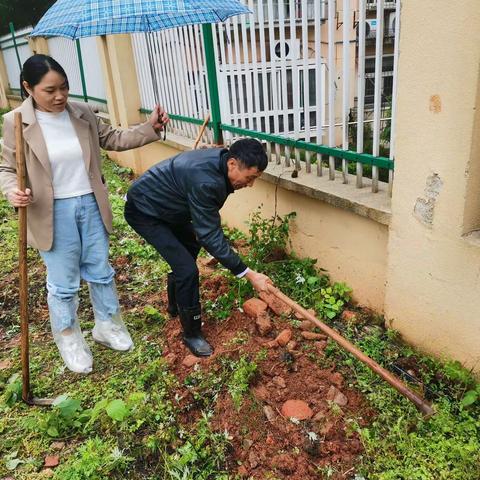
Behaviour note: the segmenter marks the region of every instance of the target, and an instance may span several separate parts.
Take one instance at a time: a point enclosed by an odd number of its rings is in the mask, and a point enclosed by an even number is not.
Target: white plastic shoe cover
[[[130,335],[125,325],[121,319],[120,314],[118,313],[112,317],[112,319],[108,321],[96,321],[95,325],[92,331],[92,336],[95,341],[115,350],[122,351],[127,351],[132,349],[134,345]]]
[[[80,329],[78,328],[68,329],[55,336],[55,340],[61,356],[64,361],[66,366],[72,371],[78,373],[90,373],[92,370],[93,359],[89,348],[84,339]]]

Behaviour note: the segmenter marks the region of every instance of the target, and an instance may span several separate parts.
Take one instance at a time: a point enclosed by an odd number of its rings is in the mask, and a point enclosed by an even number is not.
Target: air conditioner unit
[[[291,39],[283,41],[276,41],[274,47],[274,54],[276,59],[282,59],[284,58],[290,60],[295,60],[300,58],[300,41],[297,39]]]
[[[396,33],[395,32],[396,24],[396,12],[390,12],[389,16],[388,17],[388,32],[392,34]]]
[[[378,23],[376,19],[367,19],[366,22],[365,30],[365,34],[366,38],[375,38],[376,36],[377,25]]]

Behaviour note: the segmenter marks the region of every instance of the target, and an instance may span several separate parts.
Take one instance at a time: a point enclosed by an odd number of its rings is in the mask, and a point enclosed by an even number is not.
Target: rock
[[[0,370],[4,370],[10,368],[12,364],[12,361],[9,359],[4,360],[0,361]]]
[[[263,410],[266,417],[269,422],[273,422],[275,420],[276,416],[276,415],[272,407],[271,407],[267,405],[263,407]]]
[[[297,461],[291,456],[287,454],[281,454],[275,456],[272,460],[272,467],[277,469],[281,471],[286,474],[291,474],[295,472],[297,465]]]
[[[165,356],[165,360],[168,365],[173,365],[175,362],[177,358],[177,355],[173,353],[170,353]],[[197,358],[196,356],[195,358]]]
[[[256,398],[260,400],[265,401],[270,397],[269,393],[265,386],[261,385],[258,386],[254,388],[253,389],[253,393]]]
[[[288,418],[292,418],[293,417],[299,420],[304,420],[309,419],[313,416],[313,412],[310,408],[307,403],[301,400],[295,400],[287,400],[282,406],[281,411],[284,416]]]
[[[248,472],[247,468],[243,465],[242,465],[237,469],[237,473],[241,478],[244,477],[248,476]]]
[[[254,442],[252,440],[248,439],[244,439],[242,443],[244,450],[248,450],[252,446]]]
[[[258,332],[263,336],[267,335],[272,331],[273,327],[271,320],[268,314],[268,312],[264,311],[259,314],[256,320],[256,324]]]
[[[326,335],[313,332],[309,331],[302,331],[301,333],[302,337],[308,340],[324,340],[328,337]]]
[[[313,330],[314,326],[309,320],[305,320],[303,321],[302,321],[299,327],[300,330],[305,331],[309,331]]]
[[[341,315],[341,319],[345,322],[349,323],[353,323],[357,321],[357,313],[349,310],[344,310]]]
[[[272,381],[277,387],[282,388],[286,388],[286,384],[284,379],[283,378],[279,376],[275,376],[272,380]]]
[[[343,385],[344,380],[343,376],[339,372],[335,372],[330,378],[330,380],[335,386],[340,387]]]
[[[267,348],[271,349],[278,348],[279,345],[277,341],[276,340],[272,340],[270,341],[269,341],[264,344]]]
[[[335,423],[331,421],[328,421],[324,423],[320,430],[320,434],[326,437],[328,437],[330,438],[334,432],[335,428]]]
[[[46,456],[44,460],[44,466],[50,468],[58,466],[59,462],[59,456],[57,455],[48,455],[50,456]]]
[[[335,403],[340,406],[344,406],[347,405],[348,401],[347,397],[339,390],[333,385],[332,385],[327,393],[326,399]]]
[[[182,362],[182,365],[188,368],[189,368],[200,362],[201,360],[200,358],[193,355],[187,355]]]
[[[244,301],[243,308],[244,312],[250,317],[254,319],[258,318],[261,313],[266,312],[268,305],[263,301],[257,298],[251,298],[245,302]]]
[[[51,444],[51,448],[54,450],[62,450],[65,446],[65,442],[56,441]]]
[[[313,420],[317,422],[323,422],[325,419],[325,412],[321,411],[319,411],[314,415]]]
[[[281,346],[286,346],[291,339],[292,337],[292,331],[289,329],[285,329],[275,338],[276,342]]]
[[[265,292],[260,292],[260,298],[266,302],[270,308],[275,314],[280,316],[283,315],[287,316],[291,314],[292,310],[289,306],[279,299],[273,295]]]
[[[256,468],[259,464],[259,457],[255,451],[254,449],[253,449],[249,451],[248,459],[250,464],[250,466],[252,469]]]
[[[292,340],[287,343],[286,347],[289,352],[295,351],[297,347],[297,342],[293,340]]]

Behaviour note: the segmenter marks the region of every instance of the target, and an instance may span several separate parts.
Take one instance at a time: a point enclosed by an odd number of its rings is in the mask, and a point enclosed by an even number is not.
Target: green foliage
[[[250,236],[248,242],[250,249],[248,256],[250,265],[254,268],[262,264],[276,259],[277,256],[286,257],[285,251],[288,243],[289,235],[290,222],[296,216],[296,212],[291,212],[283,217],[275,216],[269,219],[262,218],[259,209],[252,214],[249,223],[249,232]]]
[[[17,373],[12,375],[8,381],[7,385],[3,393],[2,398],[2,402],[4,405],[11,406],[17,401],[21,400],[22,392],[22,382],[19,374]]]
[[[229,365],[232,370],[232,374],[227,384],[227,387],[236,408],[239,409],[241,405],[243,397],[249,389],[250,383],[257,371],[257,364],[253,362],[243,355],[234,365]]]
[[[0,1],[0,35],[3,34],[9,33],[9,22],[13,22],[16,30],[26,27],[30,25],[35,25],[46,11],[56,0],[10,0],[6,1]]]
[[[331,287],[321,288],[319,292],[318,299],[315,304],[316,311],[324,318],[333,319],[341,312],[345,303],[349,301],[349,294],[352,290],[343,283],[336,283]]]
[[[132,457],[126,456],[113,440],[103,440],[96,436],[90,439],[81,445],[73,457],[69,458],[65,464],[63,464],[56,469],[54,478],[60,480],[102,480],[110,477],[115,472],[125,472],[127,468],[134,460]]]
[[[0,139],[2,135],[3,119],[3,115],[9,111],[9,109],[4,108],[0,108]],[[1,6],[0,9],[1,11]]]
[[[229,437],[228,432],[216,433],[218,432],[212,432],[209,426],[209,416],[205,415],[197,422],[196,429],[190,432],[180,432],[183,439],[183,444],[172,453],[166,453],[164,458],[165,464],[165,475],[163,478],[174,480],[227,480],[230,478],[225,470],[225,460],[227,448],[229,444]]]

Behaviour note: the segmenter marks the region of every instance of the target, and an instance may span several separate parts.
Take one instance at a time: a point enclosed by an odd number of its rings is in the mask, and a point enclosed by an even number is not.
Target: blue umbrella
[[[75,39],[83,37],[114,34],[157,31],[165,29],[195,24],[224,22],[228,17],[252,12],[237,0],[58,0],[44,15],[29,36],[60,36]]]

